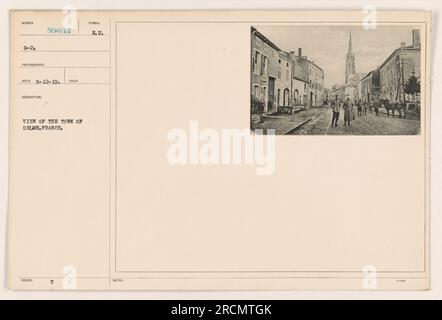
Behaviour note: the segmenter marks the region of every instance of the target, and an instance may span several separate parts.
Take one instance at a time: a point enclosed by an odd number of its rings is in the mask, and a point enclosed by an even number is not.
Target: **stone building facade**
[[[309,63],[307,59],[302,56],[302,50],[303,49],[299,48],[297,54],[294,50],[290,52],[290,58],[293,62],[292,83],[292,105],[304,108],[304,109],[308,107],[308,94],[310,86],[309,81]]]
[[[278,75],[278,65],[279,51],[281,51],[278,47],[255,29],[252,27],[251,42],[251,51],[252,55],[251,60],[251,95],[260,101],[264,106],[264,113],[269,114],[277,111],[277,106],[275,100],[275,82]]]
[[[309,103],[307,104],[310,106],[321,106],[323,103],[324,78],[324,74],[323,70],[312,61],[309,61],[309,80],[310,88],[308,98]]]
[[[412,45],[408,46],[402,41],[401,46],[392,53],[379,68],[380,74],[380,97],[384,99],[388,99],[391,101],[398,101],[402,102],[407,99],[404,89],[405,84],[411,76],[415,76],[419,78],[420,72],[421,51],[420,48],[420,34],[419,30],[412,30]]]
[[[378,69],[377,69],[368,73],[359,81],[358,86],[360,89],[359,96],[358,98],[363,101],[369,103],[379,99],[380,97],[380,73]]]
[[[293,67],[293,61],[289,58],[289,54],[280,50],[279,54],[277,68],[277,76],[275,84],[276,99],[276,103],[278,107],[289,106],[291,105],[292,97],[292,83],[291,83]]]
[[[251,97],[260,101],[264,106],[262,111],[266,114],[276,113],[282,107],[291,107],[300,106],[306,109],[311,106],[322,106],[324,97],[324,73],[322,69],[313,62],[302,56],[302,51],[300,48],[297,55],[293,52],[288,53],[282,50],[256,29],[252,27],[251,32]]]

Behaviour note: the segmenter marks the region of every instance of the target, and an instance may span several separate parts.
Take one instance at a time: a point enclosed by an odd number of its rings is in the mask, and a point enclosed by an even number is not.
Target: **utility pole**
[[[398,55],[399,59],[398,64],[398,76],[397,85],[396,102],[398,102],[399,98],[400,90],[402,87],[402,95],[403,103],[405,103],[405,88],[404,69],[404,64],[406,64],[403,60],[403,56],[404,54],[402,50],[401,51]]]
[[[401,56],[401,68],[402,82],[402,86],[403,100],[404,105],[405,103],[405,89],[404,72],[404,62]]]

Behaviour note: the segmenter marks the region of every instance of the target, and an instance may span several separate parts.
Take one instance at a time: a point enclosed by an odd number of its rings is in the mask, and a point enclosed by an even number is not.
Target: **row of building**
[[[324,71],[317,65],[306,57],[302,55],[302,50],[300,47],[297,52],[292,51],[288,52],[282,50],[252,26],[251,33],[251,91],[252,97],[263,103],[263,112],[269,114],[277,112],[284,107],[299,107],[307,110],[310,106],[321,106],[324,102]]]
[[[351,37],[350,34],[349,46],[346,63],[345,81],[345,85],[336,85],[329,91],[328,98],[333,99],[339,98],[344,99],[349,98],[354,101],[359,101],[370,102],[380,99],[387,99],[394,102],[418,102],[420,99],[418,94],[407,92],[406,87],[407,82],[413,77],[419,81],[420,75],[421,53],[420,30],[412,30],[412,44],[407,46],[405,42],[401,43],[400,47],[393,51],[389,57],[379,66],[375,69],[365,74],[358,74],[355,70],[354,55],[352,50]]]

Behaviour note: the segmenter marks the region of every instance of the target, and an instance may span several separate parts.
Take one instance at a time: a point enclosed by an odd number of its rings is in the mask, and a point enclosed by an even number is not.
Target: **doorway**
[[[284,96],[283,105],[285,106],[289,106],[289,89],[284,89]]]
[[[274,111],[274,107],[275,99],[274,95],[275,91],[275,78],[269,77],[268,97],[268,99],[267,113],[273,113]]]

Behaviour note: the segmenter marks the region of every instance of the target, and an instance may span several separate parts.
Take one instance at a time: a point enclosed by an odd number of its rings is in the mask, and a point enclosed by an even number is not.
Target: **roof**
[[[367,78],[372,75],[373,75],[377,72],[379,72],[379,69],[374,69],[376,70],[373,70],[365,74],[360,80],[361,81]]]
[[[288,60],[292,61],[289,57],[289,53],[288,53],[284,51],[279,51],[279,56]]]
[[[305,59],[306,60],[319,69],[324,73],[323,69],[320,67],[315,63],[311,60]]]
[[[258,37],[263,41],[276,50],[280,52],[280,57],[282,51],[282,56],[289,60],[293,61],[293,59],[289,59],[291,58],[284,55],[286,54],[289,55],[288,53],[283,50],[282,50],[272,42],[255,28],[253,27],[251,27],[251,33],[256,35]],[[306,59],[301,57],[297,57],[310,63],[319,69],[320,69],[321,72],[324,73],[323,69],[316,64],[311,60]]]
[[[411,45],[409,46],[398,48],[392,52],[390,56],[383,62],[379,68],[379,70],[382,69],[383,66],[397,53],[401,51],[409,51],[407,50],[416,51],[420,51],[420,47],[415,47]]]
[[[372,72],[374,71],[371,71],[369,72],[360,79],[360,81],[361,81],[367,78],[374,73]]]
[[[306,82],[304,83],[309,83],[309,81],[301,78],[299,77],[293,76],[293,79],[295,79],[299,81]]]
[[[256,35],[258,37],[264,42],[270,46],[274,49],[278,51],[282,51],[281,49],[272,42],[255,28],[253,27],[251,27],[251,33]]]

